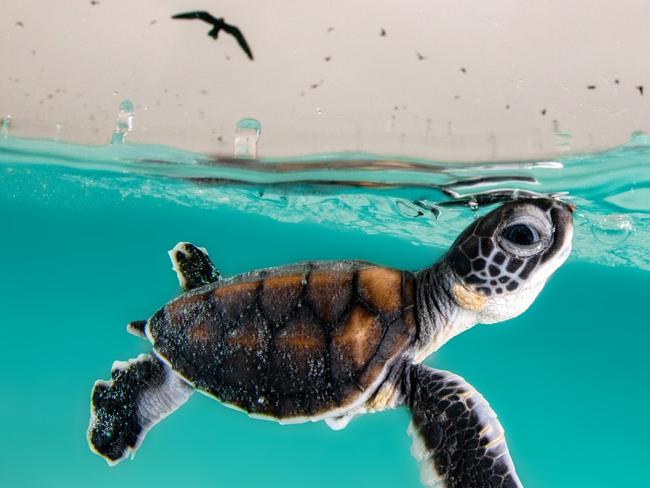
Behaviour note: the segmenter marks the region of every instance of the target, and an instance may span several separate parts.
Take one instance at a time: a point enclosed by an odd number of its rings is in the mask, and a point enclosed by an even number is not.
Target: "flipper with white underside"
[[[153,354],[142,354],[135,359],[124,362],[117,361],[113,364],[111,381],[100,380],[95,383],[91,397],[91,414],[88,432],[88,441],[92,450],[106,459],[110,465],[114,465],[136,451],[142,442],[146,434],[153,426],[187,401],[194,389]]]
[[[173,268],[177,275],[181,288],[185,291],[191,290],[199,287],[219,280],[220,274],[208,256],[206,249],[198,247],[188,242],[179,242],[169,253]]]
[[[422,483],[427,487],[446,488],[518,488],[523,486],[518,478],[507,446],[503,429],[486,400],[473,387],[460,377],[448,372],[434,369],[421,365],[412,365],[405,374],[403,388],[404,401],[411,411],[412,421],[409,427],[409,433],[413,438],[412,453],[420,463]]]

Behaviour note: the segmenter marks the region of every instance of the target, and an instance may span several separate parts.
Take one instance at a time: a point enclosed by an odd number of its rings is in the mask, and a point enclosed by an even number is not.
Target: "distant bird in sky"
[[[252,52],[241,31],[235,26],[226,23],[223,18],[216,18],[207,12],[205,11],[196,11],[192,12],[189,12],[177,14],[171,17],[174,19],[199,19],[212,25],[213,27],[207,34],[214,39],[217,39],[220,31],[222,30],[231,35],[235,38],[239,45],[251,60],[254,60]]]

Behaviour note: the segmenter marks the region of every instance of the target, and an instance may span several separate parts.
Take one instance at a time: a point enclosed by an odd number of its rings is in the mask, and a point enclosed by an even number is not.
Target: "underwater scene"
[[[626,144],[602,152],[564,154],[549,160],[460,163],[365,153],[329,153],[290,158],[247,159],[256,152],[248,134],[233,159],[160,146],[126,143],[118,127],[110,145],[96,146],[12,137],[7,122],[0,137],[0,255],[4,257],[0,297],[3,336],[0,342],[0,430],[5,441],[0,457],[0,486],[32,487],[51,486],[80,487],[195,486],[372,487],[421,486],[418,463],[412,456],[408,408],[402,407],[359,416],[337,432],[321,421],[287,425],[254,419],[199,393],[149,432],[135,456],[112,467],[89,449],[87,437],[91,407],[91,391],[97,379],[109,380],[112,363],[151,353],[151,343],[126,332],[127,323],[147,319],[182,292],[167,252],[183,240],[205,249],[224,278],[255,270],[306,261],[361,260],[388,267],[413,271],[429,267],[442,256],[464,229],[508,200],[551,196],[569,204],[573,212],[573,250],[526,312],[500,325],[478,325],[454,338],[423,361],[425,365],[459,374],[485,397],[501,422],[518,476],[526,487],[608,487],[645,485],[650,454],[648,414],[650,365],[647,303],[650,297],[650,137],[635,132]],[[255,133],[255,121],[246,121],[241,128]]]

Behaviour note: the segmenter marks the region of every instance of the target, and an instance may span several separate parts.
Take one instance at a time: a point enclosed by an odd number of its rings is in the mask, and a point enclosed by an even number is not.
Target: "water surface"
[[[166,251],[183,239],[206,247],[224,275],[309,259],[362,259],[413,270],[434,262],[463,227],[491,207],[489,202],[516,192],[556,193],[577,205],[575,251],[527,313],[504,324],[478,326],[448,343],[426,363],[461,374],[486,396],[502,421],[519,474],[527,487],[640,486],[646,478],[650,431],[645,419],[650,399],[647,312],[650,271],[650,140],[639,134],[627,144],[600,154],[569,156],[554,160],[495,163],[447,163],[363,154],[333,154],[257,163],[223,159],[164,147],[120,144],[104,147],[79,146],[57,142],[0,138],[0,253],[4,258],[0,294],[3,338],[0,342],[0,382],[4,389],[0,406],[0,429],[5,440],[0,457],[0,485],[85,487],[188,486],[376,487],[419,486],[417,464],[409,455],[408,416],[404,409],[356,418],[344,431],[333,432],[323,423],[286,426],[252,420],[199,394],[150,432],[135,459],[111,468],[89,451],[85,440],[92,383],[99,378],[108,378],[113,360],[124,360],[149,350],[148,344],[126,333],[125,323],[146,317],[179,292]]]

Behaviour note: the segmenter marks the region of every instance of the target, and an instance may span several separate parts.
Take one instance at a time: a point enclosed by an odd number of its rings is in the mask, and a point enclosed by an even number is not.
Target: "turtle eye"
[[[513,243],[522,246],[531,246],[541,239],[537,231],[532,227],[528,225],[519,223],[521,224],[515,224],[507,227],[503,230],[502,235],[504,238]]]
[[[521,257],[526,257],[534,255],[542,251],[548,247],[552,238],[552,228],[539,219],[530,215],[526,215],[516,219],[501,229],[497,236],[497,240],[501,248],[513,255]]]

